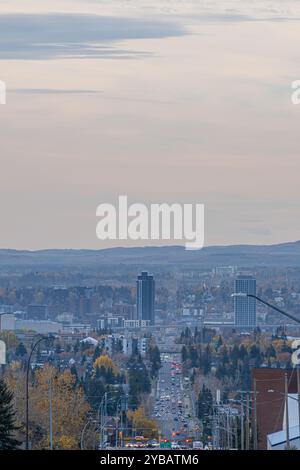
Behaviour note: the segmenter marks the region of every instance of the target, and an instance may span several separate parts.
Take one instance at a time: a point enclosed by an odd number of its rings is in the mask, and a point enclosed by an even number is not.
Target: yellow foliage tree
[[[50,390],[51,388],[52,408],[53,449],[79,449],[80,435],[85,422],[89,407],[86,401],[81,387],[75,386],[75,377],[68,369],[63,372],[59,372],[52,366],[47,365],[36,373],[34,382],[29,385],[29,434],[31,445],[33,449],[44,449],[49,448],[50,442]],[[19,437],[24,441],[25,405],[25,372],[15,363],[6,371],[5,378],[14,394],[17,424],[22,426],[21,432]]]
[[[57,373],[56,369],[47,365],[37,373],[36,379],[37,385],[35,389],[39,398],[36,404],[37,411],[40,416],[44,416],[44,427],[46,430],[46,434],[39,444],[39,446],[44,448],[49,446],[49,405],[50,389],[51,387],[52,403],[53,441],[53,447],[56,449],[74,449],[78,448],[81,430],[84,424],[89,407],[84,397],[81,387],[75,387],[76,379],[69,369],[61,373]]]
[[[0,334],[0,339],[4,341],[6,345],[7,349],[14,348],[19,344],[19,341],[16,336],[14,332],[10,331],[2,331]]]
[[[113,374],[116,375],[117,375],[119,371],[117,366],[111,358],[107,355],[102,355],[95,359],[93,366],[95,371],[98,368],[104,367],[106,370],[111,369]]]
[[[136,411],[130,410],[127,412],[127,416],[131,424],[135,431],[138,435],[142,435],[145,437],[158,437],[158,428],[155,420],[151,419],[146,416],[145,409],[142,405]]]

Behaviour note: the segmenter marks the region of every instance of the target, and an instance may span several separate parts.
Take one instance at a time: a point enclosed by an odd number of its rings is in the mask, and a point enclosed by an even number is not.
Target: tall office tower
[[[147,272],[142,272],[137,279],[137,316],[139,320],[150,320],[150,324],[154,325],[155,320],[154,315],[155,291],[155,282],[153,276],[148,274]]]
[[[234,299],[235,325],[238,326],[243,326],[256,327],[256,300],[250,297],[236,296]],[[239,274],[235,280],[235,293],[237,294],[241,293],[250,294],[256,295],[256,281],[251,274],[245,274]]]

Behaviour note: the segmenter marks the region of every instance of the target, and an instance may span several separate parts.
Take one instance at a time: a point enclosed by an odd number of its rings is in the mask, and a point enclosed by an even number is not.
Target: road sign
[[[172,448],[172,443],[169,441],[164,441],[160,442],[160,448],[170,448],[168,449]]]

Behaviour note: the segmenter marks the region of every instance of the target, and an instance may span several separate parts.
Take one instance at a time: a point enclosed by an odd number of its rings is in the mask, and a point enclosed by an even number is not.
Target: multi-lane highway
[[[157,384],[153,414],[158,423],[161,434],[163,438],[170,440],[174,442],[180,441],[184,441],[189,438],[194,437],[195,429],[194,419],[189,392],[189,380],[184,378],[182,374],[181,361],[181,353],[165,353],[161,355],[162,365],[159,374]]]

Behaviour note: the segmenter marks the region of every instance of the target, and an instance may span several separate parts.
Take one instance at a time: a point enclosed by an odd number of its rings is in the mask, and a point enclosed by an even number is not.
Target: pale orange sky
[[[299,50],[300,2],[260,1],[222,1],[208,2],[169,0],[87,1],[73,0],[1,1],[0,8],[0,80],[5,80],[7,87],[7,105],[0,107],[0,214],[1,218],[0,247],[37,249],[44,248],[100,248],[113,245],[96,240],[96,206],[102,202],[115,202],[119,194],[127,194],[130,202],[198,202],[206,205],[206,244],[273,243],[300,238],[299,198],[300,176],[300,106],[291,105],[291,82],[300,78]],[[75,13],[82,14],[82,24]]]

